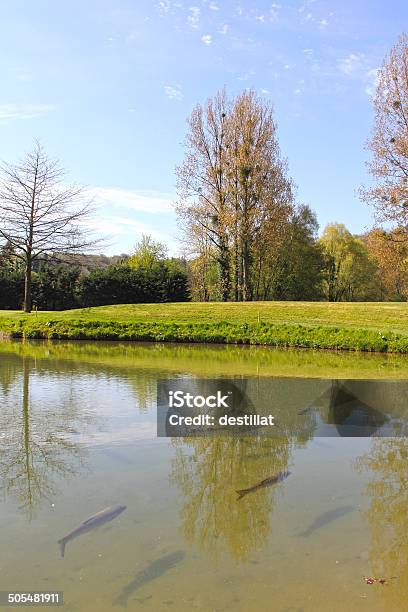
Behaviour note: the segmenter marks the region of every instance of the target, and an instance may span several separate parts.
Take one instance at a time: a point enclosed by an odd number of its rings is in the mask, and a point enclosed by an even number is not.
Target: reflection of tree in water
[[[21,364],[18,360],[14,359],[5,358],[2,356],[0,356],[0,390],[4,395],[8,395],[15,381],[19,375],[21,371]]]
[[[142,412],[146,412],[156,401],[157,378],[167,378],[172,375],[165,368],[161,373],[157,357],[157,345],[140,346],[129,343],[123,344],[110,343],[106,345],[102,342],[59,342],[25,341],[23,342],[8,342],[0,345],[0,385],[5,393],[21,370],[21,359],[26,358],[36,359],[37,372],[65,373],[70,372],[80,364],[81,373],[88,374],[97,379],[121,381],[128,385],[134,394],[138,409]],[[146,359],[147,365],[152,367],[144,367],[144,362],[140,360],[140,354]],[[148,358],[153,351],[157,359]],[[139,357],[139,360],[134,361],[133,356]],[[166,360],[170,359],[166,353]]]
[[[18,500],[19,506],[31,518],[35,508],[43,499],[55,495],[57,491],[55,481],[62,477],[66,478],[75,475],[81,464],[83,452],[79,445],[66,437],[79,428],[83,428],[90,419],[90,414],[84,414],[75,399],[72,387],[68,387],[68,396],[58,398],[58,407],[38,405],[30,399],[30,375],[34,362],[24,357],[19,363],[20,374],[16,377],[15,384],[10,387],[2,399],[1,424],[0,468],[1,486],[4,494],[13,496]],[[15,401],[19,395],[21,400]]]
[[[175,439],[176,455],[173,461],[172,480],[179,486],[184,498],[182,513],[183,528],[187,541],[191,544],[195,544],[215,556],[225,550],[234,558],[245,561],[250,554],[263,547],[270,531],[270,514],[273,509],[279,485],[266,488],[250,494],[238,502],[236,490],[253,485],[267,477],[288,469],[292,445],[288,439],[276,439],[256,436],[236,437],[206,437]]]
[[[130,371],[126,380],[126,381],[130,386],[135,396],[137,407],[141,412],[146,412],[155,404],[157,395],[157,377],[149,371],[138,371],[135,373]],[[163,375],[163,379],[168,376]]]
[[[386,600],[387,610],[404,610],[408,596],[408,443],[408,438],[378,438],[373,440],[370,450],[364,455],[357,459],[356,466],[359,471],[368,470],[373,476],[366,489],[366,493],[371,502],[366,514],[371,530],[371,542],[370,559],[372,576],[390,578],[396,575],[397,579],[390,581],[386,588],[380,590],[381,594]]]

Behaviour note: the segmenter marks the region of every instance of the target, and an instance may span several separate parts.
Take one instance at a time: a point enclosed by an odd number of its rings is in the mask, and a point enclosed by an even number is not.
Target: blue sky
[[[68,171],[70,180],[88,185],[99,208],[93,229],[111,236],[108,253],[128,252],[144,232],[168,244],[172,252],[177,252],[177,220],[171,206],[175,196],[175,166],[182,160],[187,117],[196,103],[203,101],[225,85],[230,95],[251,87],[274,104],[282,153],[288,158],[290,173],[298,187],[298,201],[309,205],[316,211],[321,228],[332,220],[343,222],[354,233],[372,226],[371,210],[359,201],[356,191],[367,180],[364,143],[370,134],[376,70],[408,21],[408,4],[401,0],[361,0],[357,2],[330,0],[223,1],[219,0],[133,0],[57,0],[2,0],[0,27],[0,158],[11,162],[19,157],[39,138],[52,156],[58,156]]]

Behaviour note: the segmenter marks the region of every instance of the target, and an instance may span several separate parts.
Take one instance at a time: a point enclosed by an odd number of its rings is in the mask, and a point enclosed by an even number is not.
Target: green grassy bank
[[[121,305],[56,312],[42,312],[26,315],[16,311],[0,311],[0,333],[7,337],[18,338],[113,340],[127,340],[242,344],[402,353],[408,353],[408,303],[349,303],[255,302],[251,303],[185,303]]]

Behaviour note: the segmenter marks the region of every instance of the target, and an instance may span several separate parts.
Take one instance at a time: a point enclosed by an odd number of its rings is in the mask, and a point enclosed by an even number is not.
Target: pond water
[[[245,379],[254,389],[259,381],[272,380],[276,410],[299,412],[313,404],[324,421],[320,400],[333,385],[346,385],[360,404],[386,416],[387,422],[398,420],[404,434],[408,389],[408,361],[401,357],[287,351],[256,348],[95,343],[3,342],[0,347],[0,591],[63,591],[66,611],[142,610],[149,611],[303,611],[404,610],[408,596],[408,444],[405,437],[329,437],[318,435],[316,420],[302,421],[301,435],[271,438],[263,435],[160,438],[156,435],[156,381],[175,377]],[[58,541],[98,511],[121,505],[126,510],[66,543],[65,554],[62,558]],[[237,490],[249,488],[269,477],[289,471],[290,475],[273,485],[260,487],[238,499]],[[387,579],[385,583],[365,584],[364,575]]]

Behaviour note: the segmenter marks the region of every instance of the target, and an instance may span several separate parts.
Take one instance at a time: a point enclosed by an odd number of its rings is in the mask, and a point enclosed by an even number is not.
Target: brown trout
[[[279,482],[287,478],[291,473],[290,471],[283,471],[275,475],[268,477],[249,488],[238,490],[236,492],[238,495],[237,501],[241,499],[246,495],[250,493],[254,492],[262,488],[270,486]]]
[[[126,509],[126,506],[117,505],[119,506],[109,507],[93,515],[83,522],[80,526],[76,528],[61,539],[57,541],[60,546],[61,556],[64,557],[66,544],[70,541],[83,534],[114,519]]]

